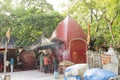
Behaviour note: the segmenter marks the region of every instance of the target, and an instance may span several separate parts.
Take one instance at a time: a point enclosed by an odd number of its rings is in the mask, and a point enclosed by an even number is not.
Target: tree
[[[102,1],[98,0],[81,0],[83,1],[77,0],[69,0],[73,2],[69,4],[73,4],[69,6],[69,14],[70,12],[72,17],[73,16],[78,22],[78,23],[82,25],[84,30],[87,31],[86,28],[87,30],[88,23],[92,22],[91,23],[91,36],[97,38],[101,36],[105,37],[104,38],[104,42],[107,42],[108,45],[111,40],[114,44],[117,42],[119,43],[120,41],[117,39],[120,39],[119,32],[120,28],[118,28],[119,24],[119,20],[118,19],[120,16],[119,11],[120,13],[119,5],[120,7],[120,1],[118,0],[103,0],[105,1],[101,0]],[[99,41],[98,38],[97,40]]]
[[[43,12],[46,12],[53,11],[53,6],[50,4],[46,2],[48,1],[44,0],[21,0],[20,5],[21,3],[25,10],[26,9],[33,8],[34,7],[39,9]]]
[[[5,34],[8,28],[11,28],[11,35],[15,36],[18,39],[16,43],[17,46],[27,46],[34,42],[39,36],[45,34],[45,37],[50,37],[50,36],[57,25],[63,18],[63,16],[62,16],[58,13],[52,10],[49,4],[44,0],[37,0],[33,1],[34,0],[21,0],[23,2],[18,2],[16,1],[19,1],[20,0],[15,1],[18,3],[16,4],[18,4],[16,7],[14,7],[11,5],[6,6],[8,5],[6,4],[11,4],[12,2],[12,0],[8,0],[10,1],[8,3],[4,2],[1,2],[1,4],[6,3],[3,5],[7,7],[5,8],[2,7],[1,10],[2,11],[9,13],[9,15],[4,14],[6,13],[1,13],[0,16],[1,17],[0,20],[0,39],[1,41],[4,36],[5,38]],[[46,5],[41,6],[42,3],[45,3]],[[39,3],[34,2],[37,1],[37,2],[39,1]],[[7,8],[8,6],[10,9],[10,10]],[[20,5],[20,3],[21,3],[23,4]],[[26,4],[30,3],[29,4],[29,5]]]

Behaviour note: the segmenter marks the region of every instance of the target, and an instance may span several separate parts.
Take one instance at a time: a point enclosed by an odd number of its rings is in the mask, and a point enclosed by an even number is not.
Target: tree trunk
[[[113,43],[115,40],[115,38],[112,30],[112,26],[111,22],[107,25],[109,25],[109,29],[111,36]]]

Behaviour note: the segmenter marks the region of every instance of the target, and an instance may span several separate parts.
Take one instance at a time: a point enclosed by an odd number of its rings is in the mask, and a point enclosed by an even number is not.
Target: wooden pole
[[[4,76],[6,76],[6,64],[7,52],[8,41],[6,41],[5,46],[4,59]]]
[[[90,23],[88,26],[88,30],[87,41],[88,46],[90,42]]]
[[[5,45],[5,46],[4,59],[4,79],[7,79],[5,78],[6,76],[6,70],[7,62],[6,64],[7,52],[7,47],[10,40],[10,27],[6,33],[6,37],[7,39]]]

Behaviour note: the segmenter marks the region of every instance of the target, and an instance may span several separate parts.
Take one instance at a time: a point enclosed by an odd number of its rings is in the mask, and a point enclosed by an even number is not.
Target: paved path
[[[64,80],[63,77],[63,75],[59,75],[59,78],[58,79],[54,79],[54,74],[53,73],[49,73],[45,74],[44,72],[40,72],[39,70],[30,70],[28,71],[24,71],[14,72],[11,74],[12,73],[7,73],[7,75],[11,75],[11,80]],[[3,79],[4,77],[4,73],[0,73],[0,76],[3,78],[1,79],[0,80],[5,80]]]

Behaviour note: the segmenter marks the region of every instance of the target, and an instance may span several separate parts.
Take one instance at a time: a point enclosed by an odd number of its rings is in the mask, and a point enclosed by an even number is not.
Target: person
[[[114,55],[115,51],[114,53],[114,47],[113,49],[112,44],[110,44],[110,47],[109,47],[107,52],[104,52],[105,54],[110,55]]]
[[[54,78],[57,79],[58,77],[58,69],[59,61],[57,55],[55,55],[53,59],[54,71]]]
[[[46,54],[43,59],[44,61],[44,72],[47,73],[48,71],[49,60]]]
[[[40,59],[39,57],[40,64],[39,62],[40,66],[40,71],[43,72],[43,57],[44,53],[42,52],[40,52]]]
[[[0,72],[1,72],[3,67],[2,64],[2,60],[0,60]]]
[[[59,63],[58,57],[55,55],[53,59],[54,71],[58,71],[58,67]]]
[[[53,65],[52,67],[53,61],[52,53],[48,52],[47,55],[48,55],[49,63],[48,68],[49,72],[52,72],[53,70]]]
[[[10,62],[11,74],[13,72],[14,68],[14,58],[12,57],[10,58]]]
[[[78,62],[77,61],[77,52],[73,52],[72,56],[73,58],[74,63]]]

